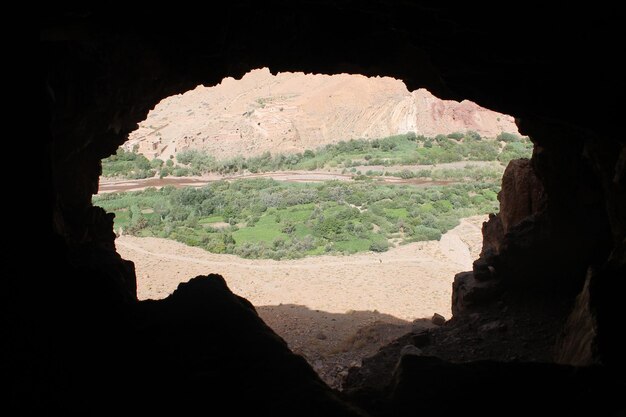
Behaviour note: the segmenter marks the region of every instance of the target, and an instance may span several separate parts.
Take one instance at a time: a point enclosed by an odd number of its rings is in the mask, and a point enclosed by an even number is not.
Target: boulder
[[[422,356],[423,354],[422,350],[417,347],[413,345],[405,345],[401,350],[400,355],[401,357],[407,355]]]
[[[436,325],[439,326],[443,325],[446,321],[445,317],[437,313],[434,313],[433,317],[431,318],[431,322]]]
[[[486,304],[493,300],[500,292],[500,283],[496,280],[486,280],[480,281],[476,279],[473,272],[463,272],[456,275],[453,282],[452,303],[452,311],[455,316],[462,312],[477,306]]]
[[[411,339],[413,344],[417,347],[423,347],[429,345],[431,341],[431,336],[429,331],[422,331],[418,333],[413,335]]]

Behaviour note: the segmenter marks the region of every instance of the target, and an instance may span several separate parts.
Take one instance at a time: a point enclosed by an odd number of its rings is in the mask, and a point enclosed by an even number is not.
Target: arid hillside
[[[199,87],[184,94],[170,97],[160,102],[124,145],[128,149],[136,148],[150,159],[155,158],[167,159],[184,149],[203,149],[219,159],[240,155],[249,156],[269,151],[273,153],[301,152],[306,149],[314,149],[322,145],[355,138],[376,138],[409,132],[431,136],[459,131],[474,130],[484,136],[492,137],[503,131],[518,132],[512,117],[485,109],[470,101],[458,102],[438,99],[424,89],[409,92],[403,82],[389,77],[370,78],[359,75],[342,74],[330,75],[295,73],[280,73],[274,75],[266,68],[251,71],[240,80],[227,78],[215,87]]]

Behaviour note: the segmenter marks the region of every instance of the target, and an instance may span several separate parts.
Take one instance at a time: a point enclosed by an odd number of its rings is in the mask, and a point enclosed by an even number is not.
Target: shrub
[[[503,141],[508,143],[513,142],[519,142],[521,138],[517,134],[513,133],[505,132],[501,132],[496,138],[497,141]]]
[[[441,238],[441,234],[440,230],[430,227],[422,225],[418,225],[413,228],[412,240],[417,241],[439,240]]]
[[[332,239],[341,232],[343,226],[342,222],[338,219],[334,217],[330,217],[318,221],[314,228],[314,230],[318,235],[328,239]]]
[[[188,168],[180,167],[179,168],[175,168],[172,173],[174,176],[179,177],[186,176],[190,174],[190,172]]]
[[[463,139],[465,135],[463,133],[459,132],[454,132],[447,135],[447,137],[451,139],[458,140]]]
[[[283,226],[281,230],[283,232],[281,233],[289,234],[293,233],[295,230],[295,226],[292,221],[287,221]]]
[[[376,240],[371,243],[369,247],[369,250],[376,252],[384,252],[388,250],[389,248],[389,244],[387,240]]]
[[[410,179],[415,177],[415,174],[409,170],[405,169],[399,173],[400,178],[405,179]]]
[[[497,159],[503,163],[508,164],[511,160],[515,159],[524,158],[529,158],[532,154],[532,144],[529,140],[525,142],[513,142],[507,143],[502,152]]]
[[[465,134],[465,139],[472,141],[480,141],[482,138],[480,134],[475,131],[472,130],[468,130]]]

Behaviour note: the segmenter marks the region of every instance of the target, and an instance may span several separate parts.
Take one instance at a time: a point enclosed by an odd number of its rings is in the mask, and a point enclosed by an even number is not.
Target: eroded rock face
[[[496,215],[491,215],[488,221],[483,224],[483,247],[481,255],[488,258],[498,253],[503,242],[505,234],[522,221],[540,212],[543,202],[543,186],[535,174],[530,160],[524,158],[511,161],[505,170],[502,180],[502,188],[498,195],[498,199],[500,203],[500,212]]]
[[[504,291],[502,279],[512,279],[509,270],[516,261],[528,262],[533,254],[528,252],[538,243],[536,232],[537,226],[536,218],[541,216],[545,205],[545,199],[543,186],[535,174],[531,161],[527,159],[519,159],[510,161],[503,175],[501,192],[497,195],[500,202],[500,213],[489,215],[489,220],[483,224],[483,245],[480,258],[473,263],[473,271],[456,274],[453,285],[452,306],[453,313],[457,315],[469,309],[487,304],[496,299]],[[514,263],[503,261],[513,251]],[[513,249],[509,234],[515,236]],[[524,283],[525,277],[520,280]]]
[[[502,189],[498,195],[498,199],[500,203],[500,216],[504,234],[511,228],[515,226],[525,219],[539,212],[541,209],[543,193],[543,187],[539,180],[535,174],[530,160],[526,159],[519,159],[510,161],[503,175],[502,182]]]
[[[488,110],[468,101],[440,100],[423,88],[410,93],[402,81],[386,77],[366,77],[355,74],[326,75],[282,72],[273,76],[267,68],[251,70],[238,81],[228,77],[215,87],[198,87],[181,95],[172,96],[160,102],[136,131],[132,132],[124,146],[128,150],[135,148],[149,159],[158,158],[165,160],[186,149],[201,149],[217,159],[257,156],[265,152],[277,153],[296,153],[344,140],[364,138],[374,139],[410,132],[428,136],[473,130],[486,137],[494,138],[503,131],[517,133],[517,128],[512,117]]]
[[[453,311],[458,315],[492,302],[504,291],[515,291],[524,297],[534,297],[533,292],[542,292],[557,300],[571,300],[580,292],[556,354],[560,361],[576,364],[593,363],[602,360],[598,344],[602,338],[596,331],[596,318],[611,309],[611,316],[616,316],[614,292],[599,290],[595,299],[588,288],[619,288],[617,276],[623,275],[624,258],[620,243],[614,239],[623,224],[624,214],[616,207],[623,207],[621,155],[624,145],[614,143],[606,145],[615,151],[599,150],[598,139],[591,133],[569,128],[558,128],[550,123],[526,121],[520,125],[522,131],[530,134],[538,145],[531,160],[512,161],[505,173],[500,195],[501,209],[499,214],[491,217],[483,226],[484,247],[480,259],[474,262],[473,274],[458,274],[454,282]],[[473,294],[483,294],[484,285],[499,289],[490,297],[478,297],[478,304]],[[582,288],[588,270],[590,283]],[[611,360],[620,360],[609,353]],[[621,344],[616,339],[611,344]]]

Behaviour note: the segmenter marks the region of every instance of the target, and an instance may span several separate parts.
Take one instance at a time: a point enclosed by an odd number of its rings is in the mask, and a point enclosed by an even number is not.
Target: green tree
[[[342,232],[342,223],[337,218],[333,217],[320,219],[315,226],[314,230],[316,234],[323,237],[328,239],[332,239]]]

